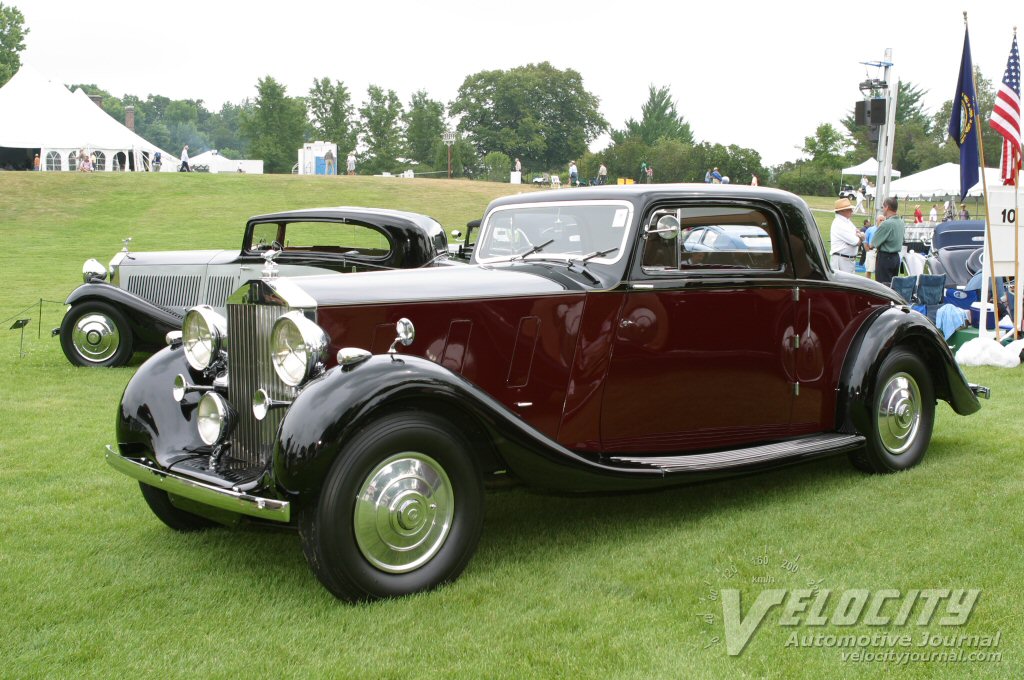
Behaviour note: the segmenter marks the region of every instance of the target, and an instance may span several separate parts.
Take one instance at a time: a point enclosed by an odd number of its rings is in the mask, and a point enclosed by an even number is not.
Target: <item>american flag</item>
[[[1021,167],[1020,87],[1020,60],[1016,36],[1015,34],[1001,86],[997,94],[990,124],[1004,139],[1002,153],[1002,178],[1004,184],[1014,184],[1016,171]]]

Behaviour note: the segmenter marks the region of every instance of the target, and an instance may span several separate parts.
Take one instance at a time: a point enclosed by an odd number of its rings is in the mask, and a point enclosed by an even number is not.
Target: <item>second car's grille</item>
[[[219,308],[224,306],[228,297],[232,291],[235,285],[235,278],[231,276],[210,276],[207,280],[207,288],[205,296],[205,303],[215,308]]]
[[[269,460],[278,427],[287,409],[271,409],[263,421],[256,420],[251,411],[252,396],[259,387],[266,390],[271,399],[289,401],[294,398],[294,390],[283,383],[277,376],[270,362],[269,339],[274,321],[288,311],[288,307],[247,304],[228,304],[227,309],[228,331],[228,350],[229,400],[237,412],[237,424],[230,438],[229,457],[246,466],[261,464]]]
[[[147,275],[129,274],[125,287],[128,292],[148,301],[157,306],[183,316],[187,310],[198,303],[199,294],[201,283],[201,277],[197,275]]]

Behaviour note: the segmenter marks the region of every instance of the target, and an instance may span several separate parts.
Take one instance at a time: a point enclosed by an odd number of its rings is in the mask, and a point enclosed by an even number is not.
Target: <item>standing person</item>
[[[187,143],[183,148],[180,158],[180,163],[179,172],[192,172],[189,164],[189,156],[188,152],[189,146]]]
[[[919,224],[923,223],[923,214],[921,210],[921,206],[919,204],[915,205],[914,218],[914,224]]]
[[[933,204],[930,210],[929,217],[929,222],[933,225],[938,222],[938,217],[937,204],[933,203]]]
[[[757,176],[752,174],[752,178],[750,184],[752,186],[759,186],[759,180]]]
[[[604,163],[602,162],[599,167],[598,174],[598,185],[605,185],[607,180],[607,175],[608,171]]]
[[[722,176],[719,171],[718,167],[714,167],[712,171],[711,177],[712,179],[712,183],[717,184],[722,184]]]
[[[41,163],[39,154],[35,154],[33,161],[33,171],[40,171],[41,167]]]
[[[969,220],[970,216],[969,212],[965,204],[961,202],[960,207],[959,220]]]
[[[712,171],[710,167],[705,174],[704,182],[707,183],[711,183],[712,181]]]
[[[874,278],[876,267],[876,262],[877,252],[873,247],[873,239],[878,227],[878,222],[875,224],[870,224],[866,218],[863,225],[864,229],[865,267],[866,277],[870,279]]]
[[[522,173],[522,165],[520,159],[516,156],[514,163],[514,171],[518,173]]]
[[[646,159],[644,159],[641,164],[640,169],[640,174],[639,181],[644,183],[647,173],[647,169],[648,165]]]
[[[953,207],[953,203],[951,199],[948,199],[944,204],[944,221],[951,221],[954,216]]]
[[[653,183],[653,175],[654,173],[653,166],[649,164],[646,171],[646,183]]]
[[[890,285],[892,278],[898,274],[900,263],[900,253],[903,247],[906,225],[898,213],[898,200],[894,197],[888,197],[882,202],[884,219],[879,225],[873,239],[873,247],[877,250],[876,263],[876,277],[879,282],[886,286]]]
[[[571,161],[569,167],[569,186],[574,187],[579,186],[578,173],[578,169],[575,163],[575,161]]]
[[[864,207],[864,195],[863,188],[859,188],[855,193],[856,204],[855,207],[855,212],[858,214],[866,214],[866,211]]]
[[[858,247],[860,245],[862,236],[850,219],[853,213],[853,206],[849,199],[841,198],[834,203],[834,211],[835,217],[831,226],[830,242],[831,264],[833,270],[854,273]]]
[[[355,175],[356,160],[354,154],[355,153],[350,153],[347,158],[347,164],[346,169],[348,175]]]
[[[868,180],[866,176],[862,175],[860,182],[860,187],[861,193],[866,195],[868,186]]]

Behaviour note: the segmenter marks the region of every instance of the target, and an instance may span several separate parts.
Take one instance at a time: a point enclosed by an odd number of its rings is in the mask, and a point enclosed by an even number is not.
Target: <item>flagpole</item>
[[[988,261],[991,277],[991,286],[995,286],[995,275],[994,254],[992,245],[991,226],[989,215],[989,210],[985,159],[980,116],[982,112],[977,110],[978,122],[978,142],[982,183],[982,190],[984,205],[986,243],[988,252]],[[998,293],[993,289],[994,325],[996,340],[1001,342],[998,313]],[[985,329],[987,296],[980,301],[980,328]],[[974,92],[977,92],[976,79],[972,63],[971,75]],[[967,29],[967,12],[963,11],[965,30]],[[986,290],[987,287],[983,285],[982,290]]]
[[[1019,186],[1020,172],[1019,161],[1023,154],[1024,149],[1018,148],[1016,156],[1011,153],[1011,159],[1014,164],[1014,223],[1014,307],[1012,311],[1014,340],[1018,340],[1021,323],[1021,289],[1020,262],[1019,255],[1020,251],[1019,236],[1020,227],[1019,204]],[[1016,44],[1017,27],[1015,25],[1013,29],[1014,39],[1014,44]]]

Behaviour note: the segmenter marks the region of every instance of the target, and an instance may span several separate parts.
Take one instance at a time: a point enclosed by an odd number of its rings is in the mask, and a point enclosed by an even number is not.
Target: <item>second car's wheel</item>
[[[119,310],[104,302],[90,301],[73,305],[64,317],[60,329],[60,339],[62,350],[71,363],[80,366],[120,366],[126,364],[132,356],[134,341],[131,329],[124,316]]]
[[[217,526],[216,522],[180,509],[173,504],[166,491],[141,482],[139,484],[143,496],[147,504],[155,515],[166,525],[175,530],[183,532],[198,531]]]
[[[461,436],[443,419],[424,413],[401,413],[371,423],[345,446],[329,471],[317,502],[301,512],[299,529],[304,552],[314,574],[334,596],[351,601],[371,600],[423,591],[454,580],[466,566],[475,551],[482,525],[483,491],[481,471]]]
[[[921,461],[928,447],[934,422],[935,400],[930,374],[920,358],[905,349],[894,349],[883,361],[877,374],[871,406],[869,431],[863,433],[867,439],[864,449],[853,454],[851,459],[855,466],[868,472],[887,473],[908,469]]]

